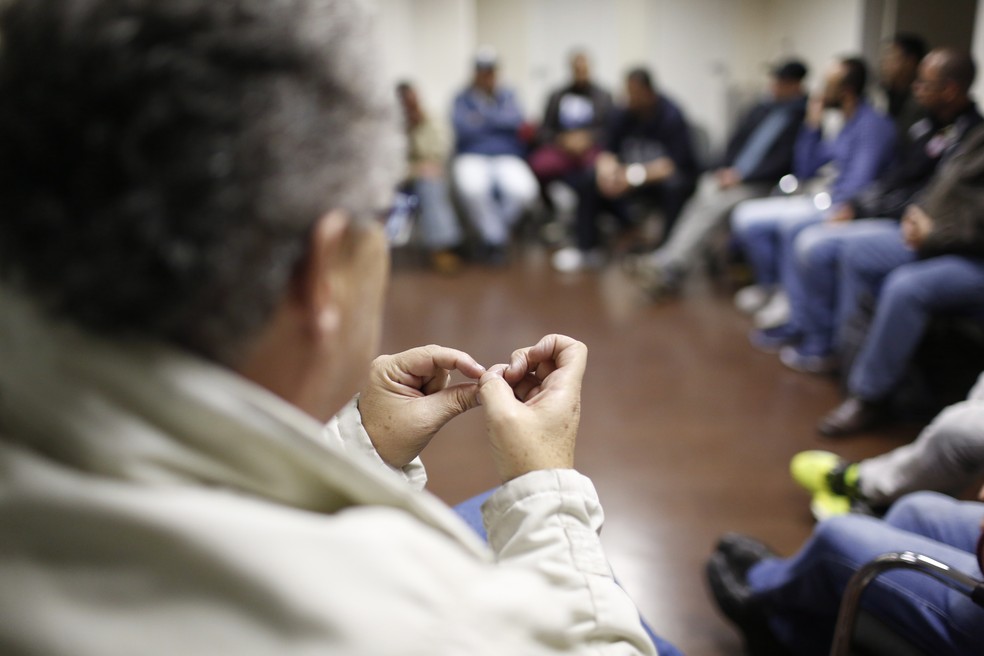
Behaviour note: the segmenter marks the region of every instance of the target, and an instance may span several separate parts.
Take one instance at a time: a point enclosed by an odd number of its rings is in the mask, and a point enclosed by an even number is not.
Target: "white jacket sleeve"
[[[358,405],[359,396],[356,396],[331,419],[326,423],[323,432],[323,439],[331,446],[373,463],[380,468],[391,472],[398,476],[414,489],[423,491],[427,481],[426,471],[419,456],[402,468],[395,468],[385,463],[376,450],[362,423]]]
[[[546,470],[526,474],[503,485],[483,506],[483,519],[489,535],[489,542],[501,567],[518,567],[535,572],[565,597],[572,606],[580,608],[580,621],[570,627],[568,637],[575,645],[590,645],[603,654],[655,654],[655,648],[642,627],[638,611],[623,589],[617,584],[601,545],[599,534],[605,517],[592,481],[573,470]]]

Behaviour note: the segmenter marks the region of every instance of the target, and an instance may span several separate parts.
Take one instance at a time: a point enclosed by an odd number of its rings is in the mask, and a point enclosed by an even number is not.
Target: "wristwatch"
[[[647,176],[646,167],[642,164],[636,163],[628,166],[625,171],[626,182],[633,187],[638,187],[645,183]]]

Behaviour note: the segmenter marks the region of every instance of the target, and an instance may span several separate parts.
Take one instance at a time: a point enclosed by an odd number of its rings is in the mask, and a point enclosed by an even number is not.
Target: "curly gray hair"
[[[25,290],[49,313],[106,335],[166,340],[231,365],[268,318],[305,253],[309,230],[320,216],[336,207],[361,218],[377,208],[394,184],[402,158],[391,93],[374,71],[370,16],[356,0],[14,0],[3,12],[0,25],[0,258],[6,282]]]

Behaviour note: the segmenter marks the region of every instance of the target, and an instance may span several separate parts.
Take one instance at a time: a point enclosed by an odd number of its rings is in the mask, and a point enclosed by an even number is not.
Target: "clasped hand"
[[[503,482],[539,469],[571,468],[580,414],[580,390],[586,363],[587,349],[582,343],[563,335],[548,335],[532,346],[513,351],[509,362],[484,368],[464,351],[432,345],[376,358],[371,365],[369,381],[359,403],[363,424],[382,459],[393,467],[402,467],[417,457],[439,430],[454,417],[478,405],[484,407],[486,428],[496,468]],[[471,380],[451,386],[450,379],[453,371],[458,371]]]

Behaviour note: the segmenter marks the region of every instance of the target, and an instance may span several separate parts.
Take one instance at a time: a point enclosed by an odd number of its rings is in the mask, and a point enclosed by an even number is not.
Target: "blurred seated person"
[[[928,47],[924,39],[917,34],[899,32],[886,41],[882,48],[879,60],[879,79],[874,104],[895,121],[900,136],[906,134],[915,123],[925,117],[925,109],[917,100],[913,92],[913,85],[917,77],[920,64],[928,52]]]
[[[526,147],[518,134],[525,120],[513,91],[499,84],[497,76],[498,58],[494,51],[483,47],[474,59],[474,74],[471,84],[455,98],[452,117],[455,134],[455,156],[453,162],[453,175],[455,188],[461,199],[466,218],[476,230],[481,241],[478,258],[492,264],[505,263],[512,227],[537,198],[539,186],[524,158]]]
[[[587,348],[570,338],[552,334],[488,370],[463,351],[431,345],[376,359],[388,265],[386,237],[377,219],[391,197],[402,163],[394,94],[382,84],[369,9],[351,0],[124,2],[117,0],[13,0],[0,12],[0,363],[0,644],[4,653],[91,656],[107,654],[389,654],[656,655],[637,609],[615,580],[598,536],[604,514],[592,482],[572,469]],[[495,469],[503,483],[482,508],[490,542],[483,544],[457,514],[423,489],[427,477],[418,456],[445,422],[480,403]]]
[[[984,323],[984,125],[974,130],[917,202],[906,210],[900,229],[861,236],[844,246],[839,272],[853,299],[867,294],[876,298],[874,315],[847,376],[847,399],[822,419],[817,429],[824,435],[835,436],[856,433],[876,427],[891,418],[891,400],[906,373],[931,319],[938,316],[961,317]]]
[[[701,175],[695,195],[687,204],[665,243],[653,252],[633,259],[630,268],[647,292],[655,297],[676,293],[716,229],[726,224],[732,210],[739,202],[752,198],[767,196],[781,177],[792,171],[793,149],[805,114],[806,98],[803,89],[803,81],[808,69],[798,60],[789,60],[772,69],[769,95],[753,106],[742,116],[729,139],[724,156],[718,167]]]
[[[914,442],[899,447],[885,454],[855,462],[846,461],[830,451],[814,450],[801,452],[792,459],[790,467],[793,478],[811,494],[811,511],[818,520],[850,512],[882,512],[903,495],[918,491],[934,491],[957,497],[978,480],[984,472],[984,374],[982,374],[966,400],[947,407],[922,431]]]
[[[731,218],[734,237],[752,266],[756,283],[738,292],[735,301],[740,310],[756,314],[756,325],[763,329],[784,323],[788,318],[788,300],[781,286],[792,264],[792,242],[803,228],[820,222],[838,212],[842,206],[885,171],[894,157],[896,133],[892,121],[872,108],[865,99],[867,68],[862,59],[850,57],[835,60],[827,69],[822,87],[810,97],[804,123],[797,138],[794,155],[794,172],[802,183],[817,175],[823,166],[832,165],[836,172],[825,192],[748,200],[736,206]],[[843,119],[844,125],[833,139],[824,138],[822,122],[827,109],[837,111]]]
[[[561,249],[553,254],[552,263],[558,271],[569,272],[602,266],[608,256],[602,247],[599,220],[603,212],[611,213],[621,227],[627,227],[637,218],[633,211],[654,206],[662,213],[664,235],[669,234],[686,201],[693,193],[698,173],[698,168],[686,116],[671,99],[656,89],[650,71],[638,67],[628,73],[625,82],[627,105],[615,111],[603,152],[598,156],[594,167],[581,175],[575,185],[578,196],[575,231],[576,246]]]
[[[841,515],[819,523],[796,555],[784,559],[755,538],[733,533],[721,538],[705,569],[717,608],[741,630],[751,656],[824,656],[829,655],[841,599],[851,576],[863,565],[887,552],[910,551],[926,555],[980,580],[984,561],[984,502],[962,502],[933,492],[920,492],[903,497],[891,507],[884,520],[857,514]],[[861,608],[918,649],[933,656],[979,656],[984,640],[984,610],[965,595],[957,594],[933,578],[917,572],[897,570],[880,575],[862,596]]]
[[[397,95],[402,109],[407,140],[408,176],[405,184],[418,200],[419,220],[422,241],[429,254],[431,266],[438,272],[450,274],[458,271],[463,265],[458,250],[463,240],[462,231],[452,205],[445,179],[445,162],[448,151],[447,141],[440,127],[422,107],[415,88],[407,81],[397,84]]]
[[[592,81],[588,54],[577,50],[570,58],[571,82],[550,94],[537,137],[541,145],[530,154],[529,164],[542,186],[554,180],[567,180],[572,175],[592,166],[601,148],[612,106],[611,94]]]
[[[888,171],[824,222],[807,228],[794,241],[794,263],[783,282],[790,302],[790,320],[785,324],[765,331],[756,339],[782,347],[779,353],[782,364],[799,371],[817,373],[831,372],[839,366],[837,336],[856,311],[860,290],[844,287],[853,282],[853,277],[841,275],[840,257],[848,242],[861,239],[872,246],[881,242],[887,250],[902,249],[893,255],[882,254],[870,260],[867,266],[872,273],[878,262],[890,267],[915,256],[898,238],[898,223],[908,205],[914,201],[939,173],[946,170],[946,163],[983,119],[969,94],[975,75],[975,65],[968,53],[946,48],[934,50],[924,59],[915,85],[916,97],[927,116],[913,125],[903,139],[897,157]]]

